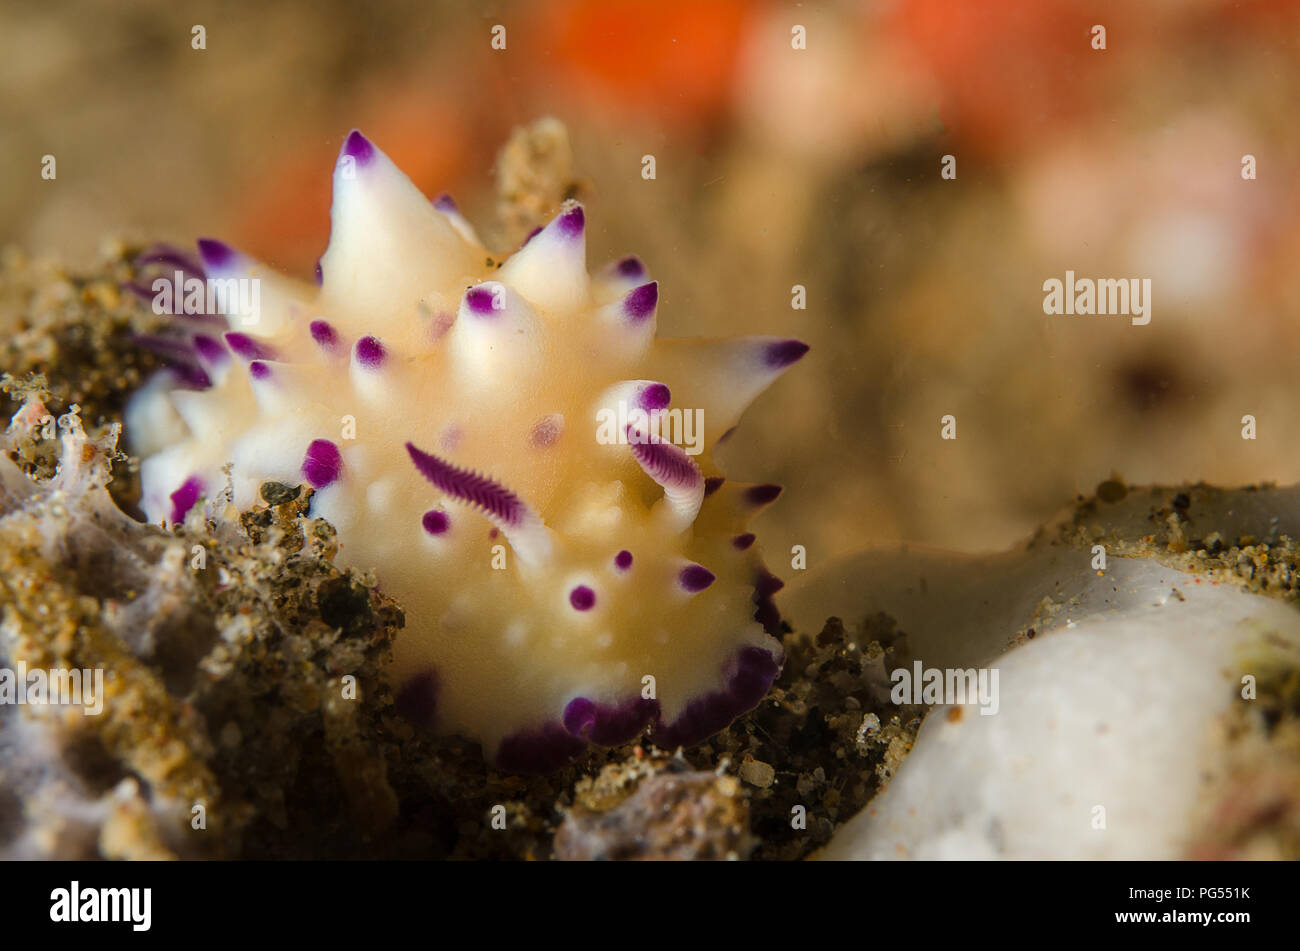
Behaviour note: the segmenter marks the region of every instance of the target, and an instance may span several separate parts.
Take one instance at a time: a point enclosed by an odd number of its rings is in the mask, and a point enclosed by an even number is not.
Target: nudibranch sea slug
[[[176,251],[157,252],[145,263],[174,270],[184,282],[256,281],[258,312],[177,318],[171,338],[149,341],[175,357],[175,370],[137,395],[126,422],[139,421],[143,507],[150,521],[178,523],[196,503],[231,486],[235,506],[252,507],[264,481],[312,486],[311,511],[337,528],[340,564],[366,570],[406,609],[407,625],[395,643],[391,677],[400,711],[438,731],[473,737],[502,770],[524,772],[555,769],[592,743],[609,746],[629,741],[650,726],[653,741],[669,747],[701,741],[762,700],[783,663],[772,596],[782,583],[765,569],[746,523],[781,493],[777,486],[725,480],[711,454],[753,399],[809,348],[797,340],[766,336],[720,339],[656,339],[657,286],[636,258],[623,258],[595,276],[587,273],[585,209],[572,201],[504,261],[487,251],[450,198],[429,201],[373,143],[354,130],[343,145],[334,175],[330,239],[312,285],[275,274],[223,243],[202,239],[197,259]],[[674,409],[704,422],[697,444],[684,448],[669,437]]]

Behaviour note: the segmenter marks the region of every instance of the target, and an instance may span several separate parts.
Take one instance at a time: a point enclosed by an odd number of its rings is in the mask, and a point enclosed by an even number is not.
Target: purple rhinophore
[[[560,437],[563,429],[563,416],[559,414],[551,414],[540,419],[532,428],[529,439],[533,446],[539,448],[547,448],[555,444]]]
[[[193,338],[194,349],[199,358],[210,365],[217,366],[224,364],[229,360],[229,353],[223,345],[216,339],[205,334],[196,334]]]
[[[341,151],[341,155],[353,158],[358,167],[363,167],[369,163],[374,156],[375,152],[374,145],[358,130],[354,129],[349,133]]]
[[[225,342],[235,354],[246,360],[275,360],[275,355],[273,349],[250,335],[238,332],[229,332],[224,335]]]
[[[551,772],[568,762],[581,753],[586,746],[586,741],[569,733],[561,723],[549,723],[539,729],[519,731],[504,738],[499,746],[495,759],[496,767],[505,773],[532,774]]]
[[[449,529],[449,516],[444,512],[436,509],[427,511],[422,515],[422,526],[425,532],[435,536],[443,534]]]
[[[631,741],[656,719],[659,711],[658,700],[636,697],[616,705],[598,704],[585,697],[578,697],[567,704],[562,716],[562,722],[568,733],[597,745],[609,747],[621,745]]]
[[[724,672],[725,689],[708,693],[689,702],[680,716],[670,724],[658,724],[651,738],[656,744],[667,749],[695,744],[718,732],[742,714],[756,707],[767,694],[781,670],[781,662],[770,652],[758,647],[746,646],[729,662]]]
[[[691,564],[681,570],[678,577],[679,584],[683,590],[692,593],[697,593],[706,589],[716,580],[715,574],[700,564]]]
[[[319,258],[315,264],[313,275],[315,284],[319,286],[323,285],[323,267]]]
[[[437,674],[430,670],[413,676],[406,681],[398,691],[395,698],[395,705],[399,714],[409,721],[424,728],[432,728],[435,719],[439,692],[439,684]]]
[[[726,481],[725,477],[719,476],[705,478],[704,496],[707,498],[718,490]]]
[[[203,238],[197,241],[198,252],[205,269],[218,271],[223,270],[234,265],[238,259],[239,255],[232,247],[225,243],[214,239]]]
[[[255,360],[250,363],[248,368],[251,377],[256,380],[265,380],[271,376],[271,369],[269,364],[260,360]]]
[[[189,510],[196,504],[203,491],[203,483],[199,476],[192,475],[184,481],[180,487],[170,494],[169,499],[172,505],[171,522],[176,525],[181,524]]]
[[[619,276],[630,280],[639,278],[645,275],[645,269],[643,264],[637,256],[629,255],[619,260],[614,266],[614,270]]]
[[[307,449],[301,470],[303,475],[314,489],[322,489],[337,480],[341,472],[342,464],[341,452],[335,443],[324,439],[317,439],[312,442]]]
[[[336,349],[339,343],[339,338],[337,333],[330,323],[322,319],[312,320],[309,326],[310,333],[315,343],[324,349],[331,350]]]
[[[671,405],[671,389],[663,383],[652,383],[641,390],[638,399],[639,408],[648,412],[666,409]]]
[[[426,479],[443,492],[476,507],[489,517],[509,528],[522,525],[528,513],[528,507],[515,493],[489,477],[451,464],[429,453],[424,452],[408,442],[405,447],[417,469]]]
[[[596,599],[595,591],[590,587],[586,585],[577,585],[569,592],[569,602],[574,609],[580,611],[588,611],[594,606]]]
[[[465,302],[469,311],[478,316],[491,316],[505,308],[495,306],[499,293],[504,295],[504,286],[493,282],[488,284],[479,284],[466,291]],[[504,296],[502,302],[504,306]]]
[[[668,442],[637,442],[632,440],[633,428],[628,426],[628,441],[636,460],[647,474],[661,487],[682,490],[694,488],[699,485],[701,474],[696,464],[684,450]]]
[[[809,345],[798,340],[789,339],[768,344],[765,348],[763,357],[765,365],[770,369],[775,370],[784,369],[801,359],[810,349]]]
[[[631,552],[625,549],[618,552],[615,557],[614,561],[615,567],[621,571],[625,571],[629,569],[633,562],[633,556]]]
[[[781,486],[773,484],[760,484],[749,487],[745,493],[745,498],[748,504],[755,507],[761,507],[772,503],[780,496],[783,490]]]
[[[757,537],[752,533],[744,533],[734,537],[732,543],[735,548],[742,551],[749,549],[754,543]]]
[[[579,204],[562,213],[556,220],[556,224],[559,234],[568,238],[573,238],[582,234],[585,226],[585,216],[583,208]]]
[[[654,313],[658,300],[658,281],[639,285],[628,293],[623,300],[624,314],[634,323],[639,323]]]
[[[459,211],[457,204],[449,194],[444,193],[434,200],[433,207],[440,212],[451,214]]]
[[[355,353],[358,365],[367,369],[377,369],[382,365],[387,355],[386,350],[380,340],[373,336],[364,336],[357,341],[355,348]]]

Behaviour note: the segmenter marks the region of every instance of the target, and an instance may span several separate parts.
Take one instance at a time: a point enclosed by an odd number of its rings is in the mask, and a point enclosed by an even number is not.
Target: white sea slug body
[[[180,420],[182,436],[143,461],[143,507],[152,522],[178,521],[198,500],[224,488],[228,463],[237,506],[252,506],[266,480],[314,486],[311,508],[339,531],[340,563],[373,571],[382,589],[403,604],[408,622],[394,649],[392,678],[402,712],[437,729],[475,737],[501,769],[550,770],[594,743],[610,746],[630,740],[648,725],[662,745],[696,743],[760,702],[783,661],[771,596],[781,584],[765,570],[745,523],[780,493],[776,486],[736,484],[718,475],[710,454],[753,398],[808,349],[784,338],[656,339],[657,287],[631,257],[592,277],[586,268],[584,211],[573,202],[502,263],[489,254],[448,199],[430,203],[381,151],[353,131],[336,165],[330,241],[313,287],[273,274],[219,242],[200,241],[201,264],[172,260],[190,278],[261,281],[256,323],[245,316],[178,318],[180,384],[142,390],[127,419]],[[697,456],[670,442],[674,409],[704,423]]]

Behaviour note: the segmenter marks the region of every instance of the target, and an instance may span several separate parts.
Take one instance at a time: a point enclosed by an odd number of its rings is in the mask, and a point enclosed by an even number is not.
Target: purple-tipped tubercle
[[[625,549],[617,553],[614,560],[615,567],[621,571],[625,571],[629,569],[633,563],[633,556],[631,552]]]
[[[745,498],[749,505],[757,507],[768,505],[775,501],[781,494],[783,490],[781,486],[773,484],[760,484],[749,487],[745,493]]]
[[[313,341],[322,348],[328,350],[335,350],[339,343],[339,336],[330,323],[318,318],[310,323],[309,328]]]
[[[168,498],[172,504],[171,519],[172,524],[179,524],[183,522],[186,515],[202,495],[203,489],[203,481],[196,475],[192,475],[183,482]]]
[[[358,340],[355,347],[355,353],[358,364],[367,369],[377,369],[384,363],[387,353],[381,341],[373,336],[365,336]]]
[[[585,214],[581,205],[575,206],[564,212],[556,219],[556,226],[558,233],[567,238],[575,238],[583,233],[585,226]]]
[[[373,159],[375,152],[373,144],[358,130],[353,129],[349,134],[342,148],[341,155],[352,158],[358,167],[364,167]]]
[[[301,470],[303,475],[314,489],[323,489],[338,479],[342,468],[342,458],[338,446],[329,440],[317,439],[310,444],[306,452]]]
[[[459,211],[457,204],[449,194],[444,193],[434,200],[433,207],[440,212],[451,214]]]
[[[222,270],[232,266],[237,262],[239,255],[232,247],[218,240],[205,238],[197,240],[197,245],[201,261],[207,270]]]
[[[624,314],[634,323],[639,323],[653,314],[657,306],[658,300],[658,281],[643,284],[635,288],[626,295],[623,301]]]
[[[617,274],[622,277],[630,280],[639,278],[644,276],[646,272],[644,265],[638,257],[630,255],[621,259],[615,264],[614,269]]]
[[[470,288],[465,294],[465,302],[470,313],[480,316],[490,316],[502,309],[495,306],[501,286],[497,284],[481,284]]]
[[[210,365],[216,366],[226,363],[229,359],[229,353],[221,343],[215,339],[204,334],[198,334],[193,337],[194,349],[199,358]]]
[[[776,370],[784,369],[801,359],[810,349],[809,345],[798,340],[790,339],[768,344],[764,351],[764,362],[769,369]]]
[[[738,550],[743,551],[749,549],[754,543],[757,537],[752,533],[744,533],[734,537],[732,541],[733,546]]]
[[[726,481],[725,477],[719,476],[705,478],[704,495],[706,498],[715,493]]]
[[[260,360],[254,360],[249,365],[249,372],[251,377],[256,380],[263,381],[267,379],[271,376],[271,368],[269,364]]]
[[[323,268],[319,258],[315,264],[313,273],[314,283],[318,286],[323,285]]]

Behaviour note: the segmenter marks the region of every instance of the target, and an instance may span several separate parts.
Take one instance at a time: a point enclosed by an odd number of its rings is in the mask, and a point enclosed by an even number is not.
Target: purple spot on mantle
[[[231,247],[223,242],[213,239],[204,238],[197,241],[197,245],[200,257],[205,268],[209,270],[221,270],[234,264],[238,257],[237,252]]]
[[[791,339],[768,344],[764,352],[764,362],[770,369],[777,370],[787,367],[801,359],[810,349],[808,345],[798,340]]]
[[[559,233],[565,237],[572,238],[581,235],[585,226],[585,214],[583,208],[579,205],[564,212],[555,220]]]
[[[753,506],[764,506],[772,503],[780,496],[783,490],[781,486],[773,484],[759,484],[747,489],[745,495],[746,501]]]
[[[627,294],[623,302],[624,312],[628,318],[637,324],[654,313],[658,300],[658,282],[650,282],[637,287]]]
[[[596,598],[594,590],[588,586],[584,585],[579,585],[572,589],[569,594],[569,602],[574,609],[580,611],[585,611],[589,610],[594,606]]]
[[[756,536],[751,533],[744,533],[734,537],[732,543],[735,548],[742,551],[749,549],[756,540]]]
[[[716,575],[703,566],[696,563],[683,568],[679,574],[679,584],[685,590],[692,593],[697,593],[706,589],[716,580]]]
[[[316,489],[321,489],[333,483],[340,475],[342,464],[341,453],[337,446],[329,440],[317,439],[312,442],[307,449],[301,471],[311,486]]]
[[[318,319],[311,322],[309,327],[312,338],[321,348],[332,350],[338,346],[339,340],[338,335],[330,323],[324,320]]]
[[[631,552],[627,550],[621,550],[615,557],[614,562],[615,566],[621,571],[625,571],[629,569],[633,562],[633,556]]]
[[[530,434],[530,443],[534,446],[540,448],[547,448],[555,444],[559,439],[563,429],[563,417],[559,414],[551,414],[540,419],[533,427]]]
[[[758,647],[746,646],[729,662],[723,673],[726,689],[711,692],[690,702],[675,722],[658,726],[652,736],[655,743],[666,748],[694,745],[724,728],[738,716],[752,709],[760,703],[780,673],[781,663],[771,652]]]
[[[435,672],[431,670],[416,675],[407,680],[399,690],[395,698],[395,705],[399,714],[413,723],[426,728],[432,727],[436,713],[439,690],[438,678]]]
[[[349,134],[343,146],[341,155],[353,158],[359,167],[363,167],[369,163],[374,156],[375,150],[373,144],[358,130],[353,129]]]
[[[366,336],[359,339],[355,347],[355,352],[358,364],[366,369],[375,369],[381,366],[386,357],[386,351],[380,340],[373,336]]]
[[[271,374],[271,369],[268,363],[257,359],[249,364],[249,368],[250,376],[256,380],[266,380]]]
[[[179,524],[183,522],[186,515],[199,499],[203,491],[203,483],[197,475],[192,475],[183,482],[181,486],[169,496],[172,505],[171,520],[172,524]]]
[[[667,385],[660,383],[653,383],[643,389],[639,395],[639,407],[646,411],[652,411],[666,409],[671,403],[671,391]]]
[[[446,532],[449,527],[449,519],[446,513],[439,510],[429,510],[422,515],[422,525],[424,530],[431,535],[440,535]]]

